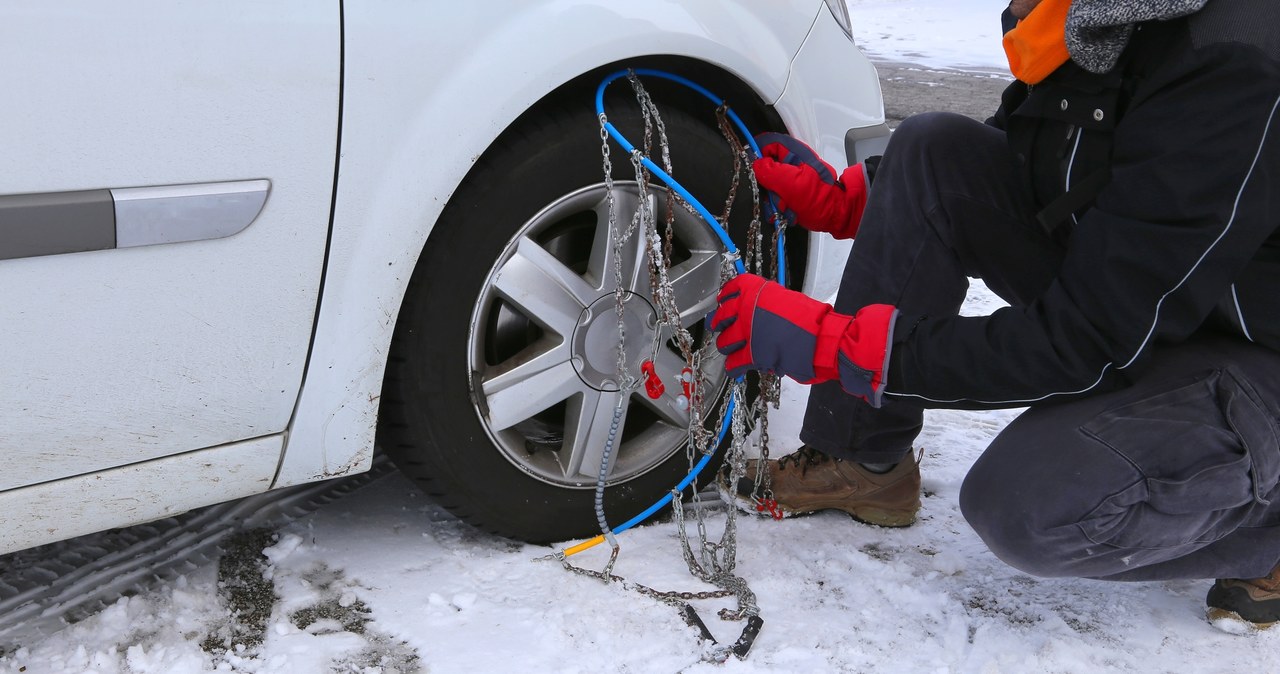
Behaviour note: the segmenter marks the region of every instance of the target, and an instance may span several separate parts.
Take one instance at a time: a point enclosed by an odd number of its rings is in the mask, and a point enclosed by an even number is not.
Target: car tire
[[[486,151],[447,203],[420,257],[398,318],[381,399],[380,445],[408,477],[461,519],[500,535],[538,544],[600,534],[593,503],[599,457],[619,399],[625,400],[626,418],[614,446],[614,462],[603,500],[610,526],[616,526],[666,494],[690,469],[682,430],[678,428],[678,360],[669,342],[660,344],[659,373],[667,390],[659,400],[648,400],[642,387],[630,394],[619,392],[616,382],[616,299],[608,272],[617,272],[599,250],[605,200],[599,123],[584,96],[581,104],[544,106],[524,116]],[[715,213],[724,207],[734,160],[708,103],[705,118],[677,109],[662,109],[677,178]],[[689,287],[681,291],[682,322],[699,333],[701,317],[714,307],[723,249],[704,223],[678,207],[673,270],[680,266]],[[623,81],[609,101],[610,120],[634,142],[643,138],[639,109]],[[630,159],[613,144],[614,197],[622,202],[620,219],[630,220],[635,191]],[[644,334],[646,270],[623,308],[628,329]],[[729,231],[739,241],[750,218],[749,187],[742,185]],[[724,390],[723,363],[712,349],[706,365],[715,391]],[[639,356],[629,348],[623,359],[634,376]],[[494,393],[505,377],[524,378],[510,388]],[[713,477],[719,457],[699,475],[702,482]],[[540,357],[558,361],[554,368],[537,369]],[[529,411],[563,395],[564,399],[535,414]],[[572,300],[587,306],[574,321]],[[653,186],[663,213],[666,192]],[[583,301],[585,287],[599,297]],[[634,245],[621,258],[640,255]]]

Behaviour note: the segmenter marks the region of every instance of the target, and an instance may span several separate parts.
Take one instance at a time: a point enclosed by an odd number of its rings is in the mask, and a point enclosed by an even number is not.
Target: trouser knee
[[[1008,564],[1031,575],[1043,577],[1069,577],[1107,575],[1119,549],[1094,542],[1085,531],[1099,516],[1099,506],[1141,485],[1141,476],[1123,457],[1080,432],[1081,419],[1072,412],[1077,409],[1070,405],[1030,410],[1007,427],[975,463],[963,482],[959,500],[962,514],[995,555]]]
[[[1128,387],[1090,397],[1031,408],[1002,432],[972,468],[962,487],[960,502],[963,515],[999,558],[1033,575],[1137,579],[1226,577],[1272,569],[1280,554],[1275,535],[1259,546],[1260,533],[1273,528],[1280,515],[1274,494],[1280,491],[1280,455],[1274,442],[1280,429],[1274,415],[1280,355],[1226,337],[1207,337],[1157,351],[1146,371]]]
[[[933,158],[945,158],[947,166],[966,162],[965,157],[973,154],[972,149],[977,135],[981,135],[984,140],[991,135],[991,129],[966,116],[947,112],[930,112],[912,116],[902,121],[894,132],[886,152],[886,159],[890,156],[909,158],[909,163],[919,169],[926,169],[936,166]]]
[[[1047,512],[1048,504],[1035,501],[1036,486],[1011,474],[1013,466],[976,465],[963,482],[959,502],[963,516],[992,552],[1005,563],[1028,574],[1041,577],[1057,577],[1074,575],[1066,562],[1077,555],[1075,541],[1065,540],[1060,527],[1052,524],[1053,516]]]

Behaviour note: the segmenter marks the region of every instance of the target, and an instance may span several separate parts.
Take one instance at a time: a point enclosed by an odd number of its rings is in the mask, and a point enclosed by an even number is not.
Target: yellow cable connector
[[[598,545],[606,540],[604,535],[599,535],[594,538],[569,548],[561,553],[563,557],[568,557],[591,548]]]

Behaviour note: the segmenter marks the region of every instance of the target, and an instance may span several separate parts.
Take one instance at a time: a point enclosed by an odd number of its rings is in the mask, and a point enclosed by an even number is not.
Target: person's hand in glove
[[[795,138],[779,133],[765,133],[756,137],[762,156],[753,162],[752,168],[760,185],[777,196],[779,211],[807,230],[830,233],[837,239],[851,239],[855,237],[866,205],[869,181],[861,163],[845,169],[837,178],[835,169],[826,163],[807,145]]]
[[[712,330],[720,333],[716,340],[717,349],[727,356],[726,367],[730,375],[736,377],[749,370],[763,370],[790,377],[805,385],[838,380],[845,391],[879,407],[885,384],[884,373],[889,361],[893,327],[898,311],[891,305],[868,305],[852,316],[836,313],[831,306],[753,274],[741,274],[725,284],[718,298],[719,306],[708,321]]]

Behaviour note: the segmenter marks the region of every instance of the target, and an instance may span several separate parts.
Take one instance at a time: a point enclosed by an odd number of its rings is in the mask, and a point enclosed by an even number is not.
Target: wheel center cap
[[[616,391],[620,388],[618,383],[619,343],[619,325],[616,297],[612,292],[599,298],[582,311],[572,336],[573,362],[579,376],[585,384],[599,391]],[[625,371],[638,381],[641,377],[640,364],[647,358],[652,346],[656,324],[656,313],[652,306],[643,296],[628,291],[623,294],[622,323],[625,333],[625,342],[623,360]]]

